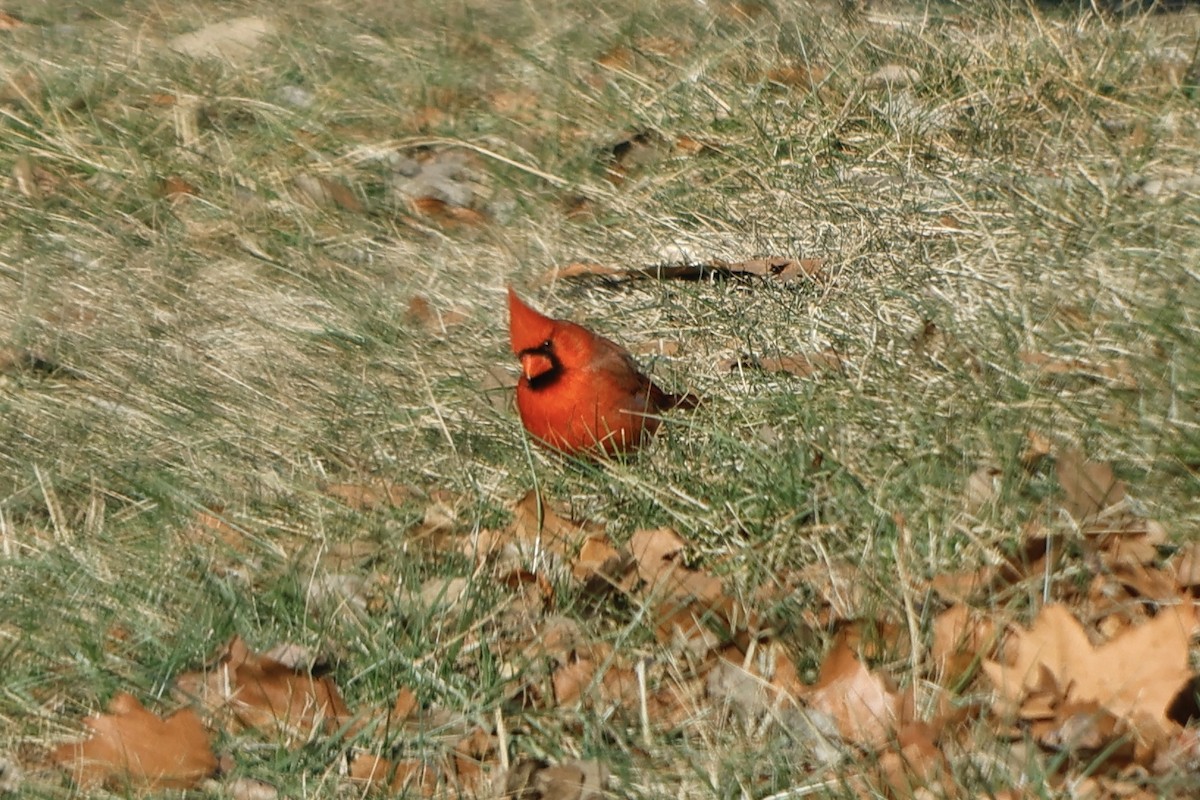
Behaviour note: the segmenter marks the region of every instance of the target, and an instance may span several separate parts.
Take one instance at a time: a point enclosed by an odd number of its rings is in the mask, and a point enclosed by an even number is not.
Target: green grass
[[[858,560],[876,609],[902,608],[894,557],[899,513],[912,532],[911,568],[926,576],[980,562],[989,549],[1003,549],[1056,487],[1052,466],[1027,473],[1018,462],[1029,429],[1113,462],[1140,505],[1184,542],[1197,528],[1200,207],[1194,190],[1150,193],[1147,181],[1197,173],[1196,12],[1105,20],[1065,5],[984,10],[984,4],[882,4],[857,17],[828,4],[770,5],[750,19],[719,3],[406,3],[192,4],[177,13],[140,1],[71,8],[19,0],[4,7],[29,24],[0,36],[0,76],[15,76],[26,98],[0,91],[0,200],[0,348],[42,359],[51,371],[18,360],[0,371],[0,753],[25,762],[27,796],[61,796],[64,780],[27,753],[74,732],[77,719],[127,689],[150,704],[236,631],[260,649],[291,640],[327,654],[353,708],[390,703],[398,684],[411,685],[423,702],[489,721],[497,707],[511,717],[517,754],[586,755],[608,762],[630,795],[651,797],[682,781],[689,796],[764,796],[807,781],[803,751],[708,718],[653,743],[653,774],[620,723],[511,705],[501,645],[463,647],[493,630],[501,591],[479,579],[452,614],[420,611],[406,592],[429,576],[472,573],[470,560],[407,543],[431,492],[447,491],[460,531],[504,525],[510,504],[534,485],[623,540],[637,528],[670,524],[696,545],[689,559],[718,571],[736,595],[825,556]],[[539,308],[586,323],[630,345],[666,338],[683,344],[677,357],[642,359],[668,387],[695,389],[711,400],[630,463],[580,467],[525,447],[515,411],[490,404],[483,371],[511,363],[502,290],[572,261],[649,266],[682,249],[700,259],[783,255],[823,259],[827,282],[567,283],[525,292]],[[396,159],[457,148],[489,224],[453,230],[415,215],[397,191]],[[350,569],[381,582],[380,607],[364,617],[309,612],[310,551],[351,540],[381,544],[379,555]],[[270,17],[280,29],[244,66],[183,58],[163,46],[168,38],[241,13]],[[233,748],[239,768],[299,797],[334,793],[330,752]],[[630,608],[588,609],[568,580],[556,580],[560,606],[593,636],[661,657]],[[729,357],[787,355],[833,347],[846,356],[846,374],[809,378],[722,371]],[[352,512],[322,492],[326,483],[373,476],[420,490],[402,507]],[[1048,380],[1020,361],[1022,350],[1128,368],[1133,387],[1071,374]],[[660,152],[617,187],[604,179],[605,154],[635,131],[652,131]],[[246,536],[238,547],[196,544],[183,535],[197,510],[217,506]],[[307,173],[347,184],[365,209],[313,208],[292,181]],[[982,463],[1001,470],[1001,500],[973,518],[961,510],[965,478]],[[405,316],[410,296],[469,314],[463,324],[436,335]],[[972,788],[1015,786],[1016,767],[984,775],[966,754],[952,766]],[[867,77],[888,63],[910,66],[919,76],[911,87],[868,88]],[[816,89],[772,84],[765,72],[783,64],[810,68]],[[50,178],[42,192],[24,193],[15,178],[31,164]],[[161,181],[174,176],[196,188],[194,198],[164,199]],[[798,661],[815,669],[823,641],[795,641]],[[529,92],[528,107],[499,113],[498,92]],[[595,65],[619,46],[632,52],[623,71]],[[685,134],[711,146],[696,157],[670,149]],[[919,351],[912,342],[928,319],[940,334]],[[427,105],[445,113],[423,130],[415,123]],[[681,41],[677,54],[658,53],[653,36]],[[306,108],[283,99],[297,86],[312,95]],[[582,218],[565,213],[577,195],[591,202]]]

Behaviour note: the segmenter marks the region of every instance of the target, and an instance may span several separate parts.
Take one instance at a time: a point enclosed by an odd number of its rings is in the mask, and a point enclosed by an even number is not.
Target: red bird
[[[572,322],[548,318],[525,304],[510,287],[508,291],[511,348],[522,364],[522,374],[516,389],[517,404],[524,427],[533,437],[545,445],[566,454],[594,456],[633,452],[658,429],[660,421],[655,415],[672,408],[694,408],[699,400],[693,395],[670,395],[640,371],[627,349]]]

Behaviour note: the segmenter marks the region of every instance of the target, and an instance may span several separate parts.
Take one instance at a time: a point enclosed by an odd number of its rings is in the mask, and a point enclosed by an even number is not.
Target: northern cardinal
[[[565,454],[595,456],[633,452],[658,429],[660,421],[655,415],[673,408],[693,409],[699,401],[693,394],[675,395],[667,393],[640,371],[627,349],[570,321],[552,319],[527,306],[510,287],[508,291],[511,349],[521,362],[522,374],[516,389],[517,406],[525,429],[539,442]]]

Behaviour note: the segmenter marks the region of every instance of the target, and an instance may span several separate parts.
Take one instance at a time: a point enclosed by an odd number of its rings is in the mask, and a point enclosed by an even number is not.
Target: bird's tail
[[[676,394],[668,393],[652,382],[651,387],[651,400],[656,410],[660,412],[672,410],[691,410],[702,404],[702,398],[690,392],[682,394]]]

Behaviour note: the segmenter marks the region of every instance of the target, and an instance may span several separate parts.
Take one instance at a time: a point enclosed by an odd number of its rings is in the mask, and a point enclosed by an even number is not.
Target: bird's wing
[[[665,391],[644,374],[632,356],[625,348],[610,340],[602,337],[596,337],[595,350],[592,365],[595,370],[611,377],[621,390],[626,392],[644,402],[643,408],[638,410],[657,412],[678,408],[690,409],[697,405],[698,400],[693,394],[675,395]]]

